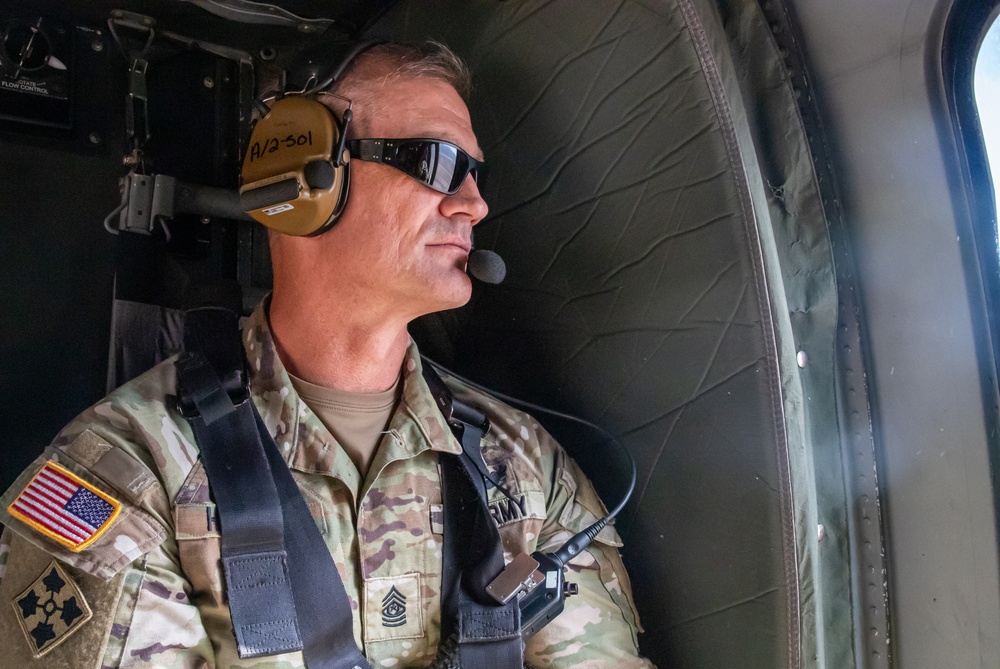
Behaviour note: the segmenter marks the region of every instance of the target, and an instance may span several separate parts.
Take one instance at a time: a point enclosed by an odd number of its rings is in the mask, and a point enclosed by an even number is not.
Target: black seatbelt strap
[[[458,405],[445,385],[429,365],[424,365],[424,376],[438,405],[462,447],[462,455],[440,454],[444,515],[444,539],[442,549],[442,645],[434,667],[520,669],[524,666],[520,608],[515,599],[502,606],[487,594],[486,587],[504,568],[502,544],[497,527],[488,510],[486,493],[488,477],[481,453],[481,440],[488,425],[483,414],[466,415],[467,405]],[[469,417],[475,418],[472,423],[461,419]]]
[[[189,417],[219,512],[222,538],[221,551],[234,630],[241,659],[301,650],[308,669],[372,669],[354,641],[352,610],[341,579],[329,551],[285,463],[248,396],[234,407],[205,356],[188,352],[175,364],[184,390],[198,408],[199,415]]]
[[[258,413],[254,407],[258,432],[262,437],[272,476],[280,497],[285,527],[285,540],[292,586],[306,663],[309,669],[370,669],[370,665],[355,643],[353,627],[353,613],[341,578],[326,544],[291,473]]]
[[[232,620],[240,657],[249,658],[302,650],[308,669],[372,669],[354,641],[352,608],[331,555],[285,463],[255,409],[246,385],[236,313],[221,309],[198,309],[187,312],[185,339],[189,350],[175,364],[179,379],[179,409],[192,426],[220,516],[222,539],[221,550]],[[233,360],[236,353],[244,385],[233,402]],[[206,353],[221,365],[225,386],[214,362],[209,363]]]
[[[520,610],[516,599],[502,606],[487,596],[486,587],[504,568],[502,546],[496,526],[478,492],[484,486],[477,470],[469,464],[465,457],[442,454],[443,497],[447,500],[444,506],[443,574],[448,574],[451,580],[447,593],[442,592],[442,638],[457,642],[457,661],[453,665],[464,669],[492,667],[503,669],[521,669],[523,665],[523,651]]]
[[[194,432],[219,513],[222,531],[221,552],[233,624],[240,657],[257,657],[302,649],[293,594],[290,584],[281,505],[265,452],[260,442],[249,398],[234,406],[207,360],[200,354],[187,353],[175,363],[180,382],[199,412],[188,418]]]

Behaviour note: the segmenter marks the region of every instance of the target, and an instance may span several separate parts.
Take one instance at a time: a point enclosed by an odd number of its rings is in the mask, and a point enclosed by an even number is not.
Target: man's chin
[[[432,284],[427,286],[419,295],[415,295],[415,302],[421,305],[418,312],[422,315],[444,311],[461,307],[468,303],[471,298],[473,288],[471,278],[463,272],[455,271],[446,281],[440,278]]]
[[[446,295],[442,295],[442,301],[443,306],[435,311],[442,311],[461,307],[468,303],[471,298],[473,289],[471,277],[463,273],[459,281],[455,281],[455,285],[449,287],[450,289]]]

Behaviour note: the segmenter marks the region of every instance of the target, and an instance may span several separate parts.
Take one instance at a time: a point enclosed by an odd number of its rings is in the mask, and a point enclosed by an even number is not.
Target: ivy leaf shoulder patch
[[[18,621],[33,655],[36,659],[43,656],[83,626],[93,614],[81,591],[72,579],[54,559],[33,583],[12,601]]]

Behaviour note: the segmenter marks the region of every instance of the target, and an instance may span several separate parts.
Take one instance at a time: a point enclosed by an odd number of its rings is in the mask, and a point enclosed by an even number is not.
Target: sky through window
[[[993,23],[981,46],[977,57],[974,81],[975,96],[992,176],[996,201],[997,211],[1000,211],[1000,144],[1000,19],[996,19]]]

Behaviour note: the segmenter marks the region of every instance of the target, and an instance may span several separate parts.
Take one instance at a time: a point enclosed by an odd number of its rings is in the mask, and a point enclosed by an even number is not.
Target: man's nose
[[[445,216],[451,218],[456,217],[468,221],[473,227],[488,214],[488,204],[483,200],[474,177],[470,174],[466,178],[460,189],[454,195],[443,197],[441,205],[441,213]]]

